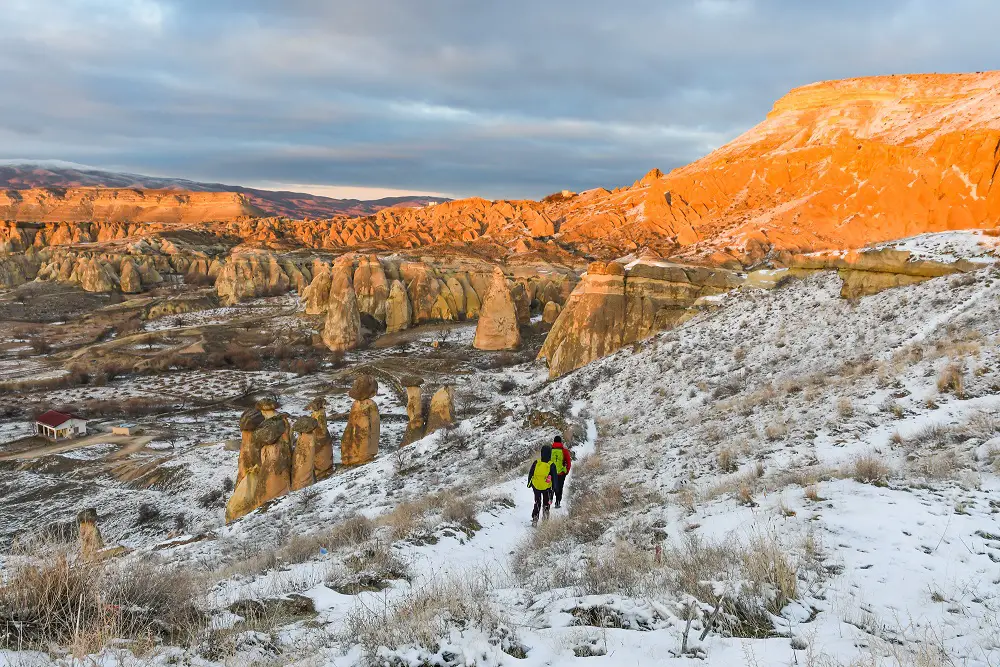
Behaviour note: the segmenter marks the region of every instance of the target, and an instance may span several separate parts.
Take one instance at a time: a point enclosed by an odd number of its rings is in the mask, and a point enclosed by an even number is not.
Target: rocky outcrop
[[[392,333],[409,328],[412,318],[412,311],[408,293],[402,282],[398,280],[393,280],[386,306],[386,333]]]
[[[245,254],[235,254],[225,259],[221,264],[215,280],[216,291],[223,303],[232,304],[254,297],[280,295],[290,290],[292,284],[275,255],[268,253],[249,253]]]
[[[372,399],[377,394],[377,383],[373,377],[366,375],[358,375],[350,392],[350,396],[355,399],[350,411],[347,425],[341,440],[341,464],[347,466],[356,465],[369,462],[379,453],[380,419],[377,406]]]
[[[263,422],[264,418],[256,406],[243,411],[239,424],[241,435],[241,441],[236,482],[237,486],[246,476],[249,470],[253,469],[259,472],[260,460],[260,447],[254,444],[253,433]]]
[[[783,264],[796,273],[831,270],[837,270],[843,282],[841,293],[842,298],[854,299],[877,293],[886,289],[918,283],[936,277],[975,270],[980,267],[966,260],[960,260],[950,263],[914,257],[910,251],[885,248],[840,253],[803,255],[778,255],[776,263]]]
[[[291,489],[292,459],[291,426],[287,416],[276,412],[278,404],[270,399],[264,399],[257,402],[255,409],[243,412],[240,423],[242,437],[240,459],[240,466],[243,476],[238,472],[238,481],[226,506],[226,521],[230,522],[243,516],[271,500],[287,494]],[[251,427],[255,427],[250,433],[248,448],[245,435]]]
[[[546,301],[543,311],[542,318],[543,323],[549,325],[553,325],[561,312],[562,308],[559,303],[552,301]]]
[[[199,223],[211,221],[236,219],[245,216],[262,215],[263,211],[252,205],[244,195],[233,192],[196,192],[172,190],[153,190],[105,188],[71,187],[67,188],[36,188],[24,190],[0,190],[0,219],[25,222],[95,222],[116,223],[131,222],[154,223]]]
[[[454,390],[452,386],[447,385],[440,388],[433,396],[431,400],[426,422],[426,435],[428,435],[442,429],[450,427],[454,424]]]
[[[339,262],[331,269],[331,280],[324,327],[322,335],[324,342],[331,351],[342,351],[354,349],[360,341],[361,331],[360,316],[352,279],[352,265],[348,262]]]
[[[319,266],[312,280],[302,293],[302,298],[305,305],[305,313],[311,315],[325,314],[329,300],[332,277],[329,265],[324,263]]]
[[[120,282],[121,292],[135,294],[143,291],[142,279],[138,269],[131,259],[126,259],[121,263]]]
[[[408,422],[401,445],[402,447],[422,438],[425,433],[424,411],[421,387],[424,381],[420,377],[410,376],[403,378],[402,383],[407,393],[407,410]]]
[[[0,289],[10,289],[35,279],[40,267],[40,262],[35,255],[16,254],[18,255],[0,256]]]
[[[316,423],[316,429],[314,433],[314,477],[318,480],[324,479],[333,473],[333,461],[332,440],[328,428],[325,399],[317,397],[306,406]]]
[[[80,548],[81,557],[85,560],[93,560],[100,557],[100,552],[104,549],[105,545],[100,531],[97,522],[98,515],[96,509],[91,508],[80,511],[77,516]]]
[[[476,349],[493,351],[498,350],[517,350],[521,345],[517,308],[506,278],[500,269],[496,269],[485,295],[476,329],[473,345]]]
[[[292,459],[291,482],[291,490],[296,491],[311,485],[315,482],[315,465],[316,433],[319,429],[319,424],[317,420],[311,417],[304,416],[297,419],[291,428],[296,435]]]
[[[356,294],[358,311],[371,317],[381,323],[385,323],[387,303],[390,290],[386,275],[378,258],[372,254],[360,258],[354,276],[353,283]]]
[[[675,326],[695,312],[696,301],[702,297],[723,293],[738,286],[742,279],[729,271],[664,263],[636,262],[627,270],[621,263],[597,263],[591,265],[552,327],[538,357],[548,363],[550,377],[556,377],[611,353],[623,346],[647,337],[658,331]]]

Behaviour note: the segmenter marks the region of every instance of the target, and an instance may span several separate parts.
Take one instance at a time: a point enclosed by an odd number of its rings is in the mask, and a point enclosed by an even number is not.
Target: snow
[[[536,363],[467,379],[483,392],[502,376],[515,377],[517,388],[510,396],[496,393],[452,430],[438,432],[400,450],[384,450],[372,463],[345,471],[226,526],[210,510],[199,516],[209,538],[156,552],[173,566],[218,571],[288,543],[292,536],[320,535],[354,514],[381,520],[403,504],[443,492],[476,496],[478,530],[463,531],[440,510],[429,511],[414,534],[394,539],[390,523],[377,526],[371,540],[408,566],[409,578],[391,580],[384,590],[348,595],[326,585],[353,558],[364,557],[361,545],[314,549],[299,561],[222,576],[205,601],[219,627],[242,632],[240,660],[267,659],[344,667],[365,664],[361,638],[346,633],[350,619],[400,610],[412,616],[422,611],[412,601],[447,585],[498,616],[472,624],[439,614],[440,632],[432,646],[405,643],[377,648],[378,658],[393,665],[629,665],[952,664],[973,667],[1000,664],[1000,521],[1000,447],[1000,275],[989,267],[964,276],[947,276],[848,302],[839,297],[841,283],[833,272],[791,281],[779,290],[741,289],[684,324],[552,382]],[[772,545],[790,565],[796,593],[765,617],[774,626],[768,637],[734,637],[713,627],[700,639],[718,595],[780,600],[773,581],[753,581],[741,559],[760,552],[760,544]],[[564,507],[537,528],[530,527],[531,493],[523,487],[527,464],[540,444],[567,430],[574,458]],[[211,445],[186,447],[170,464],[184,467],[189,496],[214,488],[236,468],[236,453],[223,449],[239,411],[229,410],[198,417],[217,424]],[[313,600],[316,618],[284,625],[265,635],[247,631],[227,608],[234,601],[275,599],[296,593]],[[675,554],[693,541],[727,550],[733,562],[695,583],[708,592],[699,596],[668,583],[683,567]],[[588,493],[615,488],[623,498],[592,538],[581,535],[585,516],[571,513]],[[633,555],[640,577],[635,590],[605,579],[596,593],[586,578],[594,566],[613,566],[619,552]],[[934,253],[964,252],[987,237],[963,234],[908,242]],[[299,411],[316,389],[316,379],[290,386],[281,399],[290,412]],[[867,455],[888,468],[888,477],[876,484],[857,481],[857,462]],[[384,414],[403,415],[399,399],[383,388],[376,399]],[[960,367],[961,388],[938,384],[950,366]],[[331,413],[350,406],[348,397],[330,394]],[[680,652],[689,613],[694,615],[685,655]],[[380,352],[363,350],[348,361],[369,362]],[[436,331],[418,336],[421,346],[438,339]],[[557,536],[549,543],[533,541],[548,530]],[[139,558],[149,546],[133,534]],[[734,466],[722,470],[722,452],[732,456]],[[112,522],[111,536],[127,532]],[[566,538],[557,534],[570,521]]]

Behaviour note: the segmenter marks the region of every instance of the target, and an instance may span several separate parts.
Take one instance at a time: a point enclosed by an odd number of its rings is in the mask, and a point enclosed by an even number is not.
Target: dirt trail
[[[143,448],[155,438],[151,435],[137,436],[116,435],[100,433],[73,440],[56,442],[0,456],[0,461],[15,460],[27,460],[51,455],[60,454],[99,444],[120,444],[125,446],[105,458],[112,459],[118,459],[136,452]]]

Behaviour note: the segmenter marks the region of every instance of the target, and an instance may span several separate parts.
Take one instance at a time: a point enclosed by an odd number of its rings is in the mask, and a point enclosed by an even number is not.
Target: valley
[[[387,666],[671,664],[981,666],[1000,664],[1000,356],[1000,223],[998,73],[857,78],[798,88],[779,100],[763,123],[708,156],[667,174],[655,169],[629,187],[557,193],[538,201],[467,199],[293,218],[265,207],[246,192],[168,187],[59,181],[55,171],[0,194],[0,665],[274,665]],[[530,462],[558,435],[573,453],[566,502],[534,527],[526,478]],[[87,435],[52,442],[36,431],[36,420],[55,428],[85,420]]]

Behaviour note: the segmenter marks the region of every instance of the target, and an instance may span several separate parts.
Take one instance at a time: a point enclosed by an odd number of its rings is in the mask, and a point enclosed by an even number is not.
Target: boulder
[[[88,560],[92,560],[99,557],[99,552],[103,550],[105,545],[101,534],[97,524],[97,513],[96,509],[91,508],[80,511],[77,516],[79,532],[80,552],[83,559]]]
[[[409,328],[412,320],[412,314],[410,301],[406,288],[400,280],[393,280],[386,306],[386,333],[392,333]]]
[[[350,411],[347,425],[341,440],[341,464],[347,466],[362,464],[373,460],[379,451],[380,421],[377,405],[371,399],[355,400]]]
[[[350,397],[356,400],[363,400],[372,398],[378,393],[378,384],[373,376],[366,374],[359,374],[355,379],[349,394]]]
[[[561,312],[562,308],[559,304],[554,301],[548,301],[545,305],[543,312],[542,320],[545,324],[552,325],[556,322]]]
[[[426,434],[428,435],[438,430],[452,426],[454,423],[454,391],[452,386],[446,385],[438,390],[433,396],[431,400],[426,423]]]
[[[327,313],[322,338],[327,347],[333,351],[342,351],[354,349],[360,340],[361,322],[351,275],[351,263],[342,262],[335,265],[332,270],[331,283],[327,305]]]
[[[511,350],[518,349],[522,343],[518,324],[517,309],[506,279],[502,272],[497,268],[486,292],[477,324],[473,345],[478,350]]]

